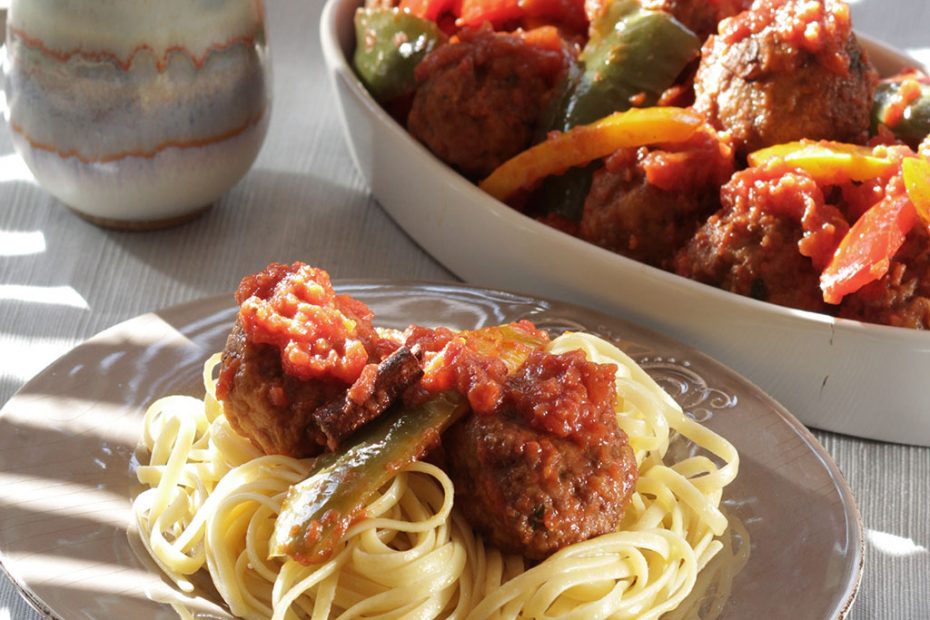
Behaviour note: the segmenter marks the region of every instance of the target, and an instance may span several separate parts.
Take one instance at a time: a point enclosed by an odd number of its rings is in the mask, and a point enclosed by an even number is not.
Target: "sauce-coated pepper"
[[[427,54],[444,41],[446,37],[435,23],[397,9],[359,9],[355,14],[356,46],[353,64],[359,77],[369,91],[378,101],[385,102],[413,92],[416,86],[414,68]]]
[[[684,69],[698,54],[701,41],[689,30],[667,13],[642,9],[635,0],[617,0],[608,4],[591,26],[591,36],[580,57],[581,65],[572,72],[565,86],[563,96],[549,112],[550,120],[544,124],[548,130],[564,131],[633,107],[647,107],[655,104],[662,93],[672,85]],[[545,213],[556,213],[578,222],[591,182],[592,169],[581,168],[547,180],[539,193],[541,210]]]

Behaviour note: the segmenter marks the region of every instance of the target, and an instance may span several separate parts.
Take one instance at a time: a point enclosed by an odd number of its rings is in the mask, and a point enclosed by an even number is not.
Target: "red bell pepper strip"
[[[889,195],[869,209],[851,228],[838,247],[831,261],[821,275],[820,282],[824,301],[831,304],[839,304],[845,296],[855,292],[871,282],[881,279],[888,272],[891,260],[903,243],[906,236],[918,221],[917,211],[906,193],[902,192]]]
[[[433,21],[436,21],[442,14],[451,13],[457,16],[460,12],[461,8],[461,0],[401,0],[399,7],[401,10],[409,13],[415,16]]]
[[[496,27],[506,22],[516,20],[523,16],[524,11],[519,0],[463,0],[459,21],[460,25],[471,26],[479,25],[486,21],[490,22]]]
[[[488,21],[495,27],[500,27],[510,22],[523,19],[538,19],[562,24],[578,31],[585,31],[588,23],[583,0],[461,0],[461,9],[458,22],[459,26],[476,26]]]

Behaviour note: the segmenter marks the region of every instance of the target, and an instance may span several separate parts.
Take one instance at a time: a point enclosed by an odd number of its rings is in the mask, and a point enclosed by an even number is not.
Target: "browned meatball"
[[[247,337],[238,321],[228,338],[223,355],[223,366],[232,372],[228,390],[223,396],[226,417],[233,429],[267,454],[280,454],[298,457],[313,456],[323,451],[326,439],[313,421],[313,413],[320,407],[345,392],[346,387],[342,382],[304,381],[283,372],[280,353],[276,346],[254,343]]]
[[[418,85],[408,120],[408,130],[441,159],[472,179],[483,178],[505,161],[530,146],[540,116],[567,66],[567,57],[561,49],[552,49],[530,44],[522,36],[483,29],[463,29],[455,42],[437,48],[418,65],[416,72]]]
[[[456,491],[456,505],[485,540],[506,552],[520,554],[530,559],[543,559],[562,547],[616,530],[638,477],[635,458],[624,433],[618,428],[614,411],[614,366],[590,364],[578,351],[558,356],[535,354],[506,385],[505,407],[500,411],[482,415],[474,414],[455,425],[443,438]]]
[[[840,316],[863,321],[917,329],[930,329],[930,234],[925,226],[918,224],[908,236],[904,244],[895,256],[887,273],[883,278],[867,285],[855,293],[844,298],[840,310]]]
[[[695,83],[696,109],[705,115],[717,129],[729,132],[738,153],[744,154],[766,146],[806,138],[860,143],[867,139],[872,99],[878,76],[852,31],[847,6],[840,0],[825,0],[821,3],[807,0],[756,0],[750,10],[724,23],[719,35],[710,37],[704,47]]]
[[[261,272],[243,278],[235,297],[241,308],[224,350],[215,394],[223,402],[225,415],[233,429],[267,454],[280,454],[298,457],[314,456],[327,448],[332,449],[361,426],[383,413],[398,396],[422,374],[418,359],[407,349],[379,335],[371,323],[372,313],[363,302],[335,293],[327,273],[299,262],[289,265],[273,263]]]
[[[417,358],[407,348],[400,348],[377,365],[369,364],[351,387],[340,381],[326,380],[303,380],[287,374],[282,367],[279,351],[275,346],[252,343],[238,322],[228,338],[223,355],[223,368],[232,373],[223,394],[224,412],[233,429],[267,454],[280,454],[298,457],[313,456],[327,449],[336,450],[340,442],[366,423],[380,415],[422,374]]]
[[[742,11],[748,9],[753,0],[642,0],[641,4],[646,9],[663,11],[673,16],[690,29],[702,40],[717,32],[718,24],[722,19],[736,15]]]
[[[752,168],[736,174],[721,192],[722,208],[703,225],[676,258],[676,271],[681,275],[743,295],[789,307],[822,312],[828,311],[819,286],[819,274],[850,227],[838,209],[824,203],[822,191],[808,175],[781,167],[779,163],[769,168]]]
[[[622,150],[607,159],[604,167],[595,173],[591,189],[586,199],[578,236],[602,247],[651,265],[671,269],[675,254],[687,241],[707,216],[719,207],[719,187],[729,179],[733,171],[733,156],[730,147],[720,142],[712,131],[699,133],[688,142],[654,149]]]

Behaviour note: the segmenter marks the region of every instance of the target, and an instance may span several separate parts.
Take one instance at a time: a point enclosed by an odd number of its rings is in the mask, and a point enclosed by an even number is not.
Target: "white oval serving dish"
[[[566,300],[603,309],[664,332],[732,366],[774,396],[808,426],[874,439],[930,446],[930,333],[868,324],[782,307],[733,294],[641,264],[550,228],[519,213],[487,195],[439,161],[400,126],[368,95],[347,61],[354,47],[353,14],[360,0],[329,0],[320,23],[323,51],[353,159],[380,204],[426,251],[467,282]],[[886,75],[917,61],[866,37],[861,37],[879,71]]]

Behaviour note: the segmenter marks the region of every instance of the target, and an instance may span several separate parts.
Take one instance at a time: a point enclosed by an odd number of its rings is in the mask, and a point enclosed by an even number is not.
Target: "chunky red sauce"
[[[734,169],[734,161],[733,150],[726,141],[720,140],[716,132],[708,127],[704,127],[684,143],[660,145],[651,150],[641,149],[640,162],[648,183],[669,192],[691,193],[700,192],[709,185],[722,186],[731,176]]]
[[[746,169],[734,175],[731,181],[721,189],[724,202],[747,211],[753,208],[789,218],[801,224],[803,236],[798,242],[798,248],[801,254],[810,258],[815,268],[820,271],[829,263],[837,247],[850,228],[843,214],[835,207],[826,203],[823,193],[815,180],[805,173],[778,161],[774,161],[768,165]]]
[[[487,414],[496,411],[501,405],[504,393],[503,385],[508,375],[518,368],[533,350],[548,341],[548,336],[527,320],[499,327],[481,330],[457,332],[441,327],[435,329],[413,326],[407,329],[405,346],[419,351],[422,356],[424,374],[414,394],[407,397],[416,401],[444,391],[455,390],[466,397],[472,410],[478,414]]]
[[[580,351],[557,355],[545,354],[541,348],[549,338],[527,321],[503,327],[512,331],[508,334],[498,328],[461,332],[454,332],[445,328],[429,329],[415,326],[408,329],[405,346],[419,349],[424,360],[424,375],[418,388],[420,398],[451,389],[465,395],[473,412],[479,416],[495,414],[510,406],[535,430],[563,438],[569,438],[581,445],[597,444],[613,437],[617,429],[614,411],[616,366],[590,363]],[[513,333],[523,334],[531,340],[525,342],[515,341]]]
[[[839,74],[847,74],[851,61],[845,50],[851,31],[851,20],[848,6],[841,0],[813,0],[786,3],[781,0],[756,0],[752,9],[725,20],[720,25],[720,35],[726,43],[732,44],[767,30],[772,31],[780,42],[815,55],[821,64]]]
[[[588,361],[582,352],[578,350],[556,355],[533,351],[527,361],[507,383],[507,400],[532,428],[555,436],[570,439],[580,445],[593,445],[606,442],[616,436],[617,429],[615,406],[616,402],[615,379],[617,367],[612,364],[598,364]]]
[[[363,330],[371,331],[370,322],[372,313],[365,304],[349,297],[336,295],[326,272],[297,262],[290,266],[274,263],[258,274],[244,278],[235,296],[240,305],[239,318],[247,337],[256,343],[273,345],[279,349],[284,372],[299,379],[335,379],[350,384],[358,378],[369,358],[363,339]]]

